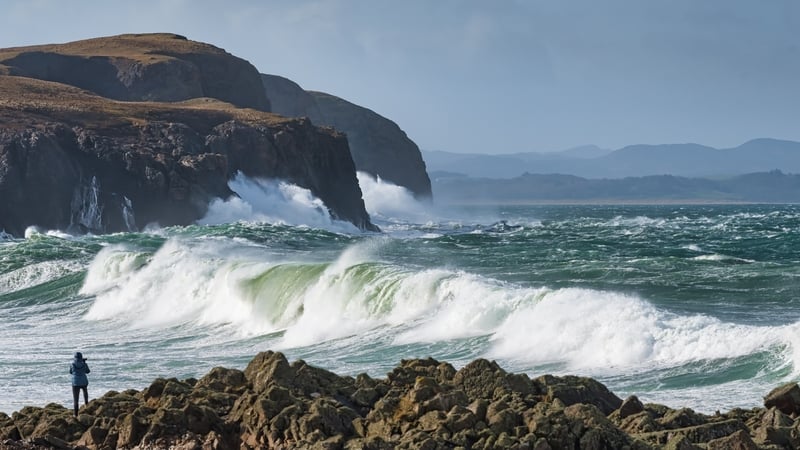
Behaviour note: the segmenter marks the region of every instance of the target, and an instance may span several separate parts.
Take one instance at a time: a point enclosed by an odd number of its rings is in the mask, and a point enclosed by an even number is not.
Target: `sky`
[[[421,149],[468,153],[500,153],[556,151],[589,144],[614,149],[628,145],[691,142],[722,148],[733,147],[753,138],[768,137],[800,141],[800,2],[793,0],[485,0],[261,0],[205,0],[121,1],[5,0],[0,3],[0,47],[63,42],[125,33],[172,32],[218,46],[251,62],[260,72],[285,76],[309,90],[324,91],[370,109],[396,122]]]

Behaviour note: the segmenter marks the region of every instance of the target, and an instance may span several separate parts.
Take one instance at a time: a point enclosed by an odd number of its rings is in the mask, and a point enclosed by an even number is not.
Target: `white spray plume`
[[[198,221],[199,224],[210,225],[229,223],[242,221],[303,226],[339,231],[352,232],[357,231],[355,226],[346,222],[332,220],[324,203],[313,195],[309,190],[283,181],[247,178],[240,171],[228,186],[239,195],[228,200],[216,199],[209,205],[209,209],[205,217]]]

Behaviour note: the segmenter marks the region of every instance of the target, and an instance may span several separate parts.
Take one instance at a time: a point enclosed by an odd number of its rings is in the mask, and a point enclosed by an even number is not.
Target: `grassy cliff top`
[[[24,53],[38,52],[87,57],[129,58],[144,63],[148,63],[165,59],[174,54],[227,54],[224,50],[209,44],[189,40],[184,36],[168,33],[154,33],[152,34],[127,34],[89,39],[59,44],[48,44],[0,49],[0,61],[11,59]]]
[[[4,129],[19,129],[54,122],[94,129],[106,129],[129,125],[139,125],[151,121],[182,122],[198,130],[206,130],[226,121],[235,120],[251,124],[274,126],[297,120],[270,113],[235,106],[212,98],[198,98],[176,103],[156,102],[131,102],[111,100],[69,85],[23,77],[0,75],[0,122]]]

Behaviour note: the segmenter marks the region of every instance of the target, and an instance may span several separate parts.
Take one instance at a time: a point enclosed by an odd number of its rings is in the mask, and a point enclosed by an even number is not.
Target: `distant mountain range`
[[[742,174],[778,170],[789,173],[800,173],[800,142],[764,138],[749,141],[735,148],[721,149],[695,144],[634,145],[615,150],[608,150],[593,146],[585,146],[558,152],[547,153],[481,154],[464,154],[436,151],[421,151],[431,178],[458,174],[473,177],[498,178],[513,178],[526,174],[556,174],[571,175],[591,179],[637,177],[668,175],[683,177],[726,178]]]
[[[715,203],[738,202],[771,203],[800,203],[800,176],[776,171],[745,174],[723,179],[692,178],[663,175],[614,179],[590,179],[569,175],[559,175],[527,174],[509,179],[475,178],[464,176],[432,176],[434,197],[440,203],[564,203],[603,202],[615,203],[706,202]]]

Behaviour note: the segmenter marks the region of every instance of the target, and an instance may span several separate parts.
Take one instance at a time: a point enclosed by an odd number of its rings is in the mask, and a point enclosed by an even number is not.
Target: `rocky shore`
[[[144,390],[111,391],[81,408],[77,418],[64,405],[28,406],[10,416],[0,413],[0,449],[58,448],[63,449],[381,449],[790,449],[800,448],[800,388],[795,382],[776,388],[765,397],[764,407],[705,415],[686,408],[674,409],[655,404],[643,404],[634,396],[622,400],[593,378],[544,376],[536,378],[506,372],[494,362],[478,359],[457,371],[452,365],[432,359],[404,360],[381,380],[363,374],[353,377],[341,376],[298,360],[291,363],[279,352],[258,353],[244,371],[217,367],[200,379],[157,379]]]

